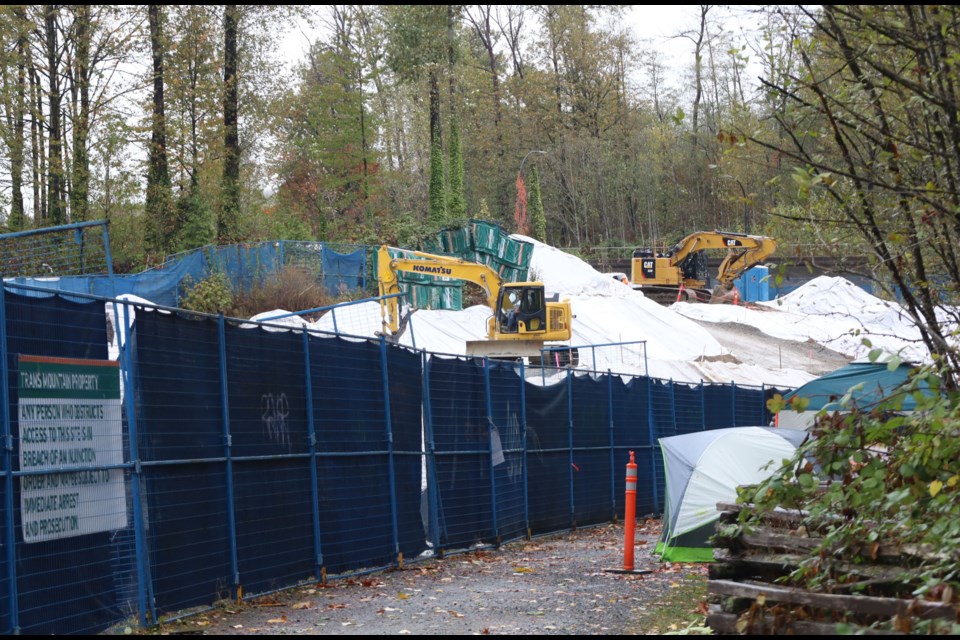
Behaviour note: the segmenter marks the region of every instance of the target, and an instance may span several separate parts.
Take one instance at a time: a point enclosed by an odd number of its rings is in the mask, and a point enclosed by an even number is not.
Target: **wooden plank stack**
[[[835,635],[842,633],[884,634],[929,633],[957,633],[960,610],[952,593],[939,593],[940,601],[915,598],[911,592],[920,584],[914,580],[925,558],[930,558],[934,551],[895,543],[865,543],[862,548],[848,550],[839,561],[835,555],[830,564],[831,576],[818,591],[791,586],[788,576],[821,545],[817,530],[808,531],[809,522],[799,512],[783,510],[765,516],[758,525],[746,531],[728,526],[737,523],[740,510],[749,506],[721,503],[716,506],[721,513],[715,545],[716,562],[710,566],[708,588],[710,603],[707,624],[716,634],[765,635],[782,634]]]

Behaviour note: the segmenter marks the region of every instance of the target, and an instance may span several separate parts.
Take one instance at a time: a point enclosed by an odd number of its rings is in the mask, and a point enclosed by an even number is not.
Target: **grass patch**
[[[657,578],[669,581],[660,598],[648,603],[644,609],[639,611],[635,626],[635,633],[639,635],[688,634],[711,634],[705,627],[706,614],[707,577],[699,566],[690,565],[695,568],[686,569],[671,575],[661,575]]]

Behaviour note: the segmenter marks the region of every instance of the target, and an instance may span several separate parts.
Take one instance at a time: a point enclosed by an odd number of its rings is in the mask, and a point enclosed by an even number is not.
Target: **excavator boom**
[[[724,293],[732,289],[734,280],[751,267],[764,261],[775,252],[777,244],[775,238],[720,231],[692,233],[684,238],[668,251],[660,252],[648,248],[635,249],[632,262],[631,279],[632,285],[665,302],[684,299],[692,301],[721,300]],[[712,293],[707,287],[706,250],[718,249],[727,251],[715,277],[716,287]]]

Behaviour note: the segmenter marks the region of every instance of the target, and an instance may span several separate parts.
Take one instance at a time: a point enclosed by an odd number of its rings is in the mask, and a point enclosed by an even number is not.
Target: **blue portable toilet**
[[[734,284],[740,292],[741,297],[745,302],[770,301],[769,268],[760,264],[749,269],[740,277],[735,280]]]

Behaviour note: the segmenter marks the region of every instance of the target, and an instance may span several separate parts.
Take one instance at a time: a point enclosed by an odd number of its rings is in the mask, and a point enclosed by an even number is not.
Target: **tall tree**
[[[58,22],[59,11],[57,5],[46,5],[44,11],[45,36],[48,82],[48,123],[49,144],[48,203],[49,209],[45,217],[52,225],[59,225],[67,222],[67,210],[64,194],[64,164],[63,159],[61,118],[62,114],[60,82],[60,72],[61,51],[58,42],[59,27]]]
[[[240,216],[240,151],[238,127],[238,33],[240,13],[237,5],[224,5],[224,47],[223,98],[224,153],[222,184],[222,194],[217,220],[217,239],[219,243],[228,243],[237,239],[240,231],[237,227]]]
[[[73,68],[71,70],[71,93],[73,100],[73,135],[72,144],[73,156],[71,166],[71,186],[69,195],[71,218],[75,223],[87,220],[90,177],[90,166],[88,154],[88,146],[90,129],[91,107],[90,90],[91,86],[91,49],[94,26],[92,19],[92,8],[88,5],[77,5],[71,8],[74,15],[72,32],[75,52]]]
[[[456,79],[458,75],[457,70],[456,11],[454,5],[447,5],[447,32],[449,97],[450,105],[449,109],[450,117],[450,137],[448,145],[449,165],[449,198],[447,206],[447,215],[450,220],[463,220],[466,216],[466,203],[464,193],[464,173],[463,152],[460,133],[457,99]]]
[[[25,137],[25,120],[27,109],[27,89],[28,39],[31,26],[28,22],[25,7],[20,4],[0,8],[0,14],[4,19],[4,24],[9,30],[4,29],[3,39],[12,41],[9,58],[0,62],[0,71],[3,75],[3,88],[2,92],[3,108],[6,118],[6,126],[4,141],[9,150],[10,158],[11,188],[11,205],[7,226],[14,231],[24,229],[26,222],[23,191],[24,154],[27,147]]]
[[[447,219],[446,181],[443,168],[443,154],[440,94],[440,77],[448,52],[447,42],[448,14],[447,8],[442,5],[392,5],[384,7],[390,35],[387,53],[392,68],[405,80],[415,82],[426,77],[428,83],[430,151],[429,170],[429,218],[434,224],[443,225]]]
[[[164,85],[164,61],[166,53],[165,39],[163,33],[163,13],[160,5],[148,5],[148,12],[152,61],[152,100],[151,139],[148,156],[148,164],[145,211],[146,219],[146,243],[148,251],[155,251],[165,254],[175,249],[174,237],[177,231],[168,166]]]

